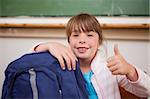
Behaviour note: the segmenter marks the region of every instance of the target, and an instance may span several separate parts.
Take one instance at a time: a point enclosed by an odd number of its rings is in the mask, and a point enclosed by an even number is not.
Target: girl
[[[34,46],[34,51],[44,51],[48,50],[51,54],[57,58],[61,65],[62,69],[65,69],[65,63],[66,61],[69,70],[75,70],[76,66],[75,62],[78,61],[80,65],[80,67],[86,82],[86,86],[89,93],[89,99],[121,99],[119,90],[118,85],[122,87],[126,90],[140,97],[146,97],[150,96],[150,78],[140,70],[127,62],[120,53],[118,48],[116,44],[114,47],[114,51],[115,55],[114,56],[107,59],[107,61],[104,57],[103,58],[99,49],[100,45],[102,45],[103,38],[102,35],[102,31],[99,23],[95,17],[91,15],[87,14],[80,14],[71,18],[68,23],[66,28],[66,32],[68,39],[69,44],[69,48],[61,44],[52,42],[42,43],[35,47]]]

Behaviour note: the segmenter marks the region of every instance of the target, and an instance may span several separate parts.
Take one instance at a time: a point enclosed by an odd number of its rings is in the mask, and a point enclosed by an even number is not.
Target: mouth
[[[90,48],[84,47],[77,47],[77,51],[80,53],[84,53]]]

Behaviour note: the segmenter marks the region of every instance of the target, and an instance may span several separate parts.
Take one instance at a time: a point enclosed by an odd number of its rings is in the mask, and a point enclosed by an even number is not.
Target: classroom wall
[[[15,36],[15,33],[19,32],[20,34],[24,33],[31,34],[31,32],[35,35],[41,33],[44,35],[45,33],[46,35],[45,36],[35,37],[25,37],[25,35],[24,35],[21,37],[0,37],[0,69],[0,91],[2,88],[2,86],[4,78],[4,71],[9,63],[15,59],[26,53],[30,52],[30,48],[35,44],[39,42],[52,41],[54,41],[62,43],[67,45],[68,44],[65,36],[64,29],[20,29],[22,30],[15,28],[13,33]],[[118,44],[119,46],[120,51],[129,62],[137,66],[150,75],[150,61],[149,63],[150,53],[149,51],[150,47],[150,42],[147,40],[134,39],[133,41],[130,37],[130,39],[126,39],[126,38],[132,36],[128,34],[133,34],[136,32],[137,34],[138,30],[140,34],[148,33],[150,31],[146,30],[147,31],[138,29],[137,30],[125,29],[105,29],[104,31],[103,29],[104,36],[106,39],[104,42],[105,48],[107,49],[108,55],[107,54],[108,57],[114,55],[113,50],[113,48],[114,44]],[[0,33],[3,33],[11,31],[12,28],[10,28],[3,30],[4,29],[0,29]],[[127,35],[118,36],[114,36],[117,34],[116,33],[127,33]],[[46,33],[50,34],[48,37],[44,37],[48,34]]]

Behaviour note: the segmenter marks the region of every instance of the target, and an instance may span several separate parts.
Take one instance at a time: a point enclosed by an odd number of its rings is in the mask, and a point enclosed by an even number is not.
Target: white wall
[[[4,78],[4,71],[6,68],[9,62],[10,62],[24,54],[28,52],[31,47],[35,44],[39,42],[50,41],[56,41],[64,44],[68,44],[67,43],[65,38],[59,38],[47,39],[29,38],[0,38],[0,73],[0,91],[2,88],[2,86]],[[108,56],[114,55],[113,54],[113,45],[117,43],[119,46],[120,51],[124,56],[127,60],[128,61],[134,65],[138,66],[140,68],[146,72],[150,74],[150,61],[149,63],[150,55],[150,51],[149,53],[150,47],[150,42],[144,41],[135,41],[129,40],[131,41],[123,40],[107,40],[106,42],[105,40],[105,45],[108,51]],[[0,95],[1,97],[1,93]]]
[[[150,41],[148,44],[148,67],[147,68],[150,75]],[[149,37],[150,39],[150,35],[149,33]]]

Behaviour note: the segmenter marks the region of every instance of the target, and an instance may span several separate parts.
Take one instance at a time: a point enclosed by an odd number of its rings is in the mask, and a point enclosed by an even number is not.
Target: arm
[[[136,69],[136,70],[138,74],[138,80],[136,81],[130,81],[129,78],[128,80],[126,76],[121,75],[117,75],[117,79],[120,86],[124,88],[126,91],[130,92],[139,97],[149,97],[150,95],[150,77],[147,75],[141,70],[137,68]]]
[[[127,62],[124,58],[119,51],[118,47],[116,46],[115,45],[114,50],[115,55],[112,57],[108,58],[107,63],[108,63],[107,65],[109,69],[112,73],[113,75],[117,75],[117,79],[121,87],[123,87],[128,91],[138,96],[142,97],[146,97],[150,96],[150,78],[143,72],[137,68]]]
[[[48,42],[44,43],[41,43],[33,47],[33,49],[35,52],[48,51],[55,57],[57,58],[60,64],[62,69],[65,69],[65,62],[66,62],[68,69],[71,70],[72,68],[75,69],[76,65],[77,58],[76,57],[70,48],[65,46],[62,44],[54,42]]]

